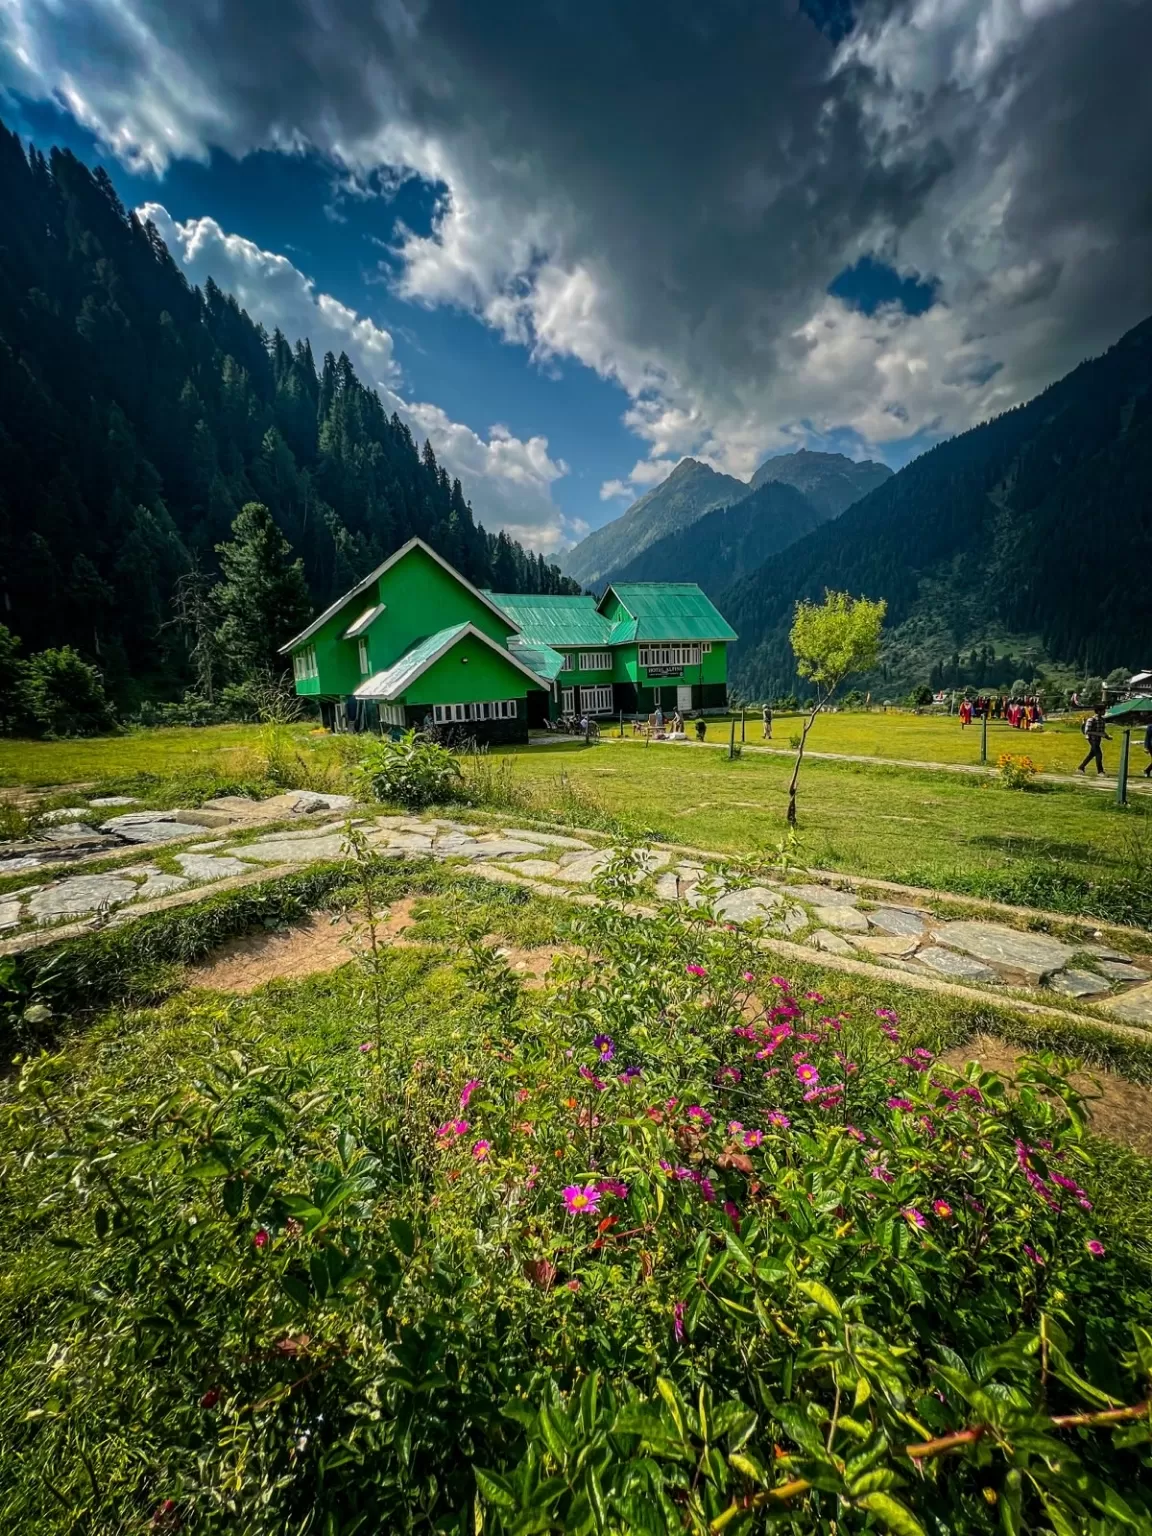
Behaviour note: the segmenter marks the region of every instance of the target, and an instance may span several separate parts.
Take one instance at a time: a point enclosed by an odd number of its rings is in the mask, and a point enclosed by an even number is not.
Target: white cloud
[[[552,499],[551,485],[569,471],[566,463],[551,457],[546,437],[518,438],[501,425],[492,426],[486,438],[431,403],[407,401],[399,392],[400,376],[390,333],[315,286],[314,282],[282,255],[264,250],[240,235],[227,233],[210,217],[177,222],[159,202],[137,208],[139,217],[151,220],[192,283],[201,284],[210,276],[268,330],[278,327],[291,339],[308,337],[318,358],[328,351],[347,353],[362,378],[377,389],[389,411],[395,410],[408,421],[419,439],[427,437],[448,473],[459,477],[479,519],[492,530],[503,528],[526,545],[547,553],[562,548],[580,536],[583,527],[569,525]]]

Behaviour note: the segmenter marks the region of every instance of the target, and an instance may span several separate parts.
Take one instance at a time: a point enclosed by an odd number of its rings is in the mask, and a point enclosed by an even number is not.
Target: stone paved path
[[[1087,935],[1076,943],[998,921],[939,917],[926,902],[876,901],[834,884],[762,877],[755,882],[732,880],[720,859],[678,857],[672,849],[655,847],[645,851],[634,881],[641,896],[694,911],[708,910],[724,923],[761,925],[766,936],[798,940],[813,951],[890,971],[1041,997],[1085,1000],[1132,1024],[1152,1028],[1152,955],[1126,952],[1092,938],[1090,919],[1080,924]],[[258,875],[264,866],[281,870],[345,857],[345,831],[333,808],[316,812],[316,823],[272,830],[254,838],[244,828],[182,849],[165,849],[161,832],[156,855],[170,861],[168,869],[143,861],[103,874],[72,874],[0,898],[0,928],[12,936],[85,917],[98,925],[110,912],[181,891],[191,899],[217,881]],[[465,861],[483,877],[523,881],[544,893],[579,897],[605,868],[614,850],[576,836],[515,826],[485,826],[441,818],[362,815],[356,821],[377,857]],[[158,827],[200,825],[159,820]],[[232,816],[225,803],[215,802],[217,811]]]

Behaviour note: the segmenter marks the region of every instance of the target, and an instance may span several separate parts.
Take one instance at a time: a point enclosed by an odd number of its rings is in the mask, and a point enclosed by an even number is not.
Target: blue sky
[[[225,9],[208,0],[12,0],[0,13],[0,115],[26,136],[105,163],[126,205],[146,206],[192,282],[211,274],[265,324],[346,351],[463,483],[483,521],[555,550],[616,515],[689,454],[746,479],[766,455],[812,446],[903,465],[933,443],[1026,399],[1152,310],[1152,214],[1143,195],[1152,148],[1142,72],[1152,9],[1109,0],[905,0],[728,0],[722,14],[693,0],[483,0],[392,0],[384,7],[329,0],[322,24],[309,0],[257,0]]]

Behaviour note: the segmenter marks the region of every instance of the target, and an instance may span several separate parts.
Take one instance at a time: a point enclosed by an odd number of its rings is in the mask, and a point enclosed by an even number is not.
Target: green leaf
[[[406,1258],[411,1258],[415,1248],[415,1235],[410,1223],[401,1218],[391,1218],[387,1224],[389,1234],[394,1244]]]
[[[875,1491],[865,1495],[857,1501],[858,1506],[877,1516],[885,1529],[895,1532],[897,1536],[925,1536],[924,1528],[905,1506],[885,1492]]]
[[[819,1307],[817,1308],[838,1320],[843,1320],[843,1313],[837,1300],[830,1290],[818,1281],[808,1280],[799,1280],[796,1287]]]
[[[673,1383],[666,1378],[660,1376],[657,1380],[657,1388],[671,1414],[677,1430],[682,1438],[686,1438],[686,1421],[685,1406]]]
[[[499,1508],[514,1510],[517,1506],[517,1500],[512,1486],[504,1476],[496,1472],[486,1471],[474,1465],[473,1470],[478,1488],[483,1498]]]
[[[729,1464],[744,1476],[762,1486],[768,1486],[768,1474],[759,1461],[753,1455],[742,1453],[731,1453],[728,1458]]]

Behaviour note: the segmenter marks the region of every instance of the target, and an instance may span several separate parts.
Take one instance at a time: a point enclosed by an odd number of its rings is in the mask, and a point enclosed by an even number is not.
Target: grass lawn
[[[981,733],[977,723],[962,729],[958,719],[901,712],[850,712],[820,715],[807,741],[811,750],[910,761],[980,764]],[[988,722],[988,762],[993,767],[1000,753],[1028,754],[1043,772],[1073,773],[1086,753],[1078,716],[1046,724],[1041,731],[1029,732],[1014,729],[1001,720]],[[790,738],[801,730],[799,715],[776,715],[771,746],[788,749]],[[728,742],[731,717],[708,721],[707,740]],[[748,713],[745,738],[750,746],[762,744],[762,727],[759,714]],[[1115,771],[1119,760],[1120,732],[1112,731],[1113,741],[1105,744],[1105,765],[1110,774]],[[1141,772],[1148,761],[1141,747],[1142,735],[1134,733],[1129,771]],[[737,716],[737,741],[741,732]]]
[[[260,778],[264,767],[261,752],[261,728],[253,725],[226,725],[199,728],[181,727],[145,729],[112,736],[56,741],[0,739],[0,787],[43,787],[146,774],[168,777],[193,774],[243,778]],[[312,726],[290,727],[292,739],[301,750],[323,748],[328,738],[311,736]]]
[[[1145,881],[1152,847],[1152,803],[1137,796],[1127,809],[1116,808],[1111,797],[1053,785],[1017,793],[978,777],[814,759],[804,763],[799,794],[801,859],[809,864],[925,885],[1048,904],[1043,881],[1071,877],[1073,882]],[[745,852],[783,837],[790,759],[750,754],[730,763],[720,752],[626,742],[595,747],[524,749],[507,755],[513,780],[533,789],[539,802],[562,798],[560,775],[607,812],[636,819],[680,843],[721,851]],[[1027,881],[1039,887],[1034,896],[1010,894]]]

